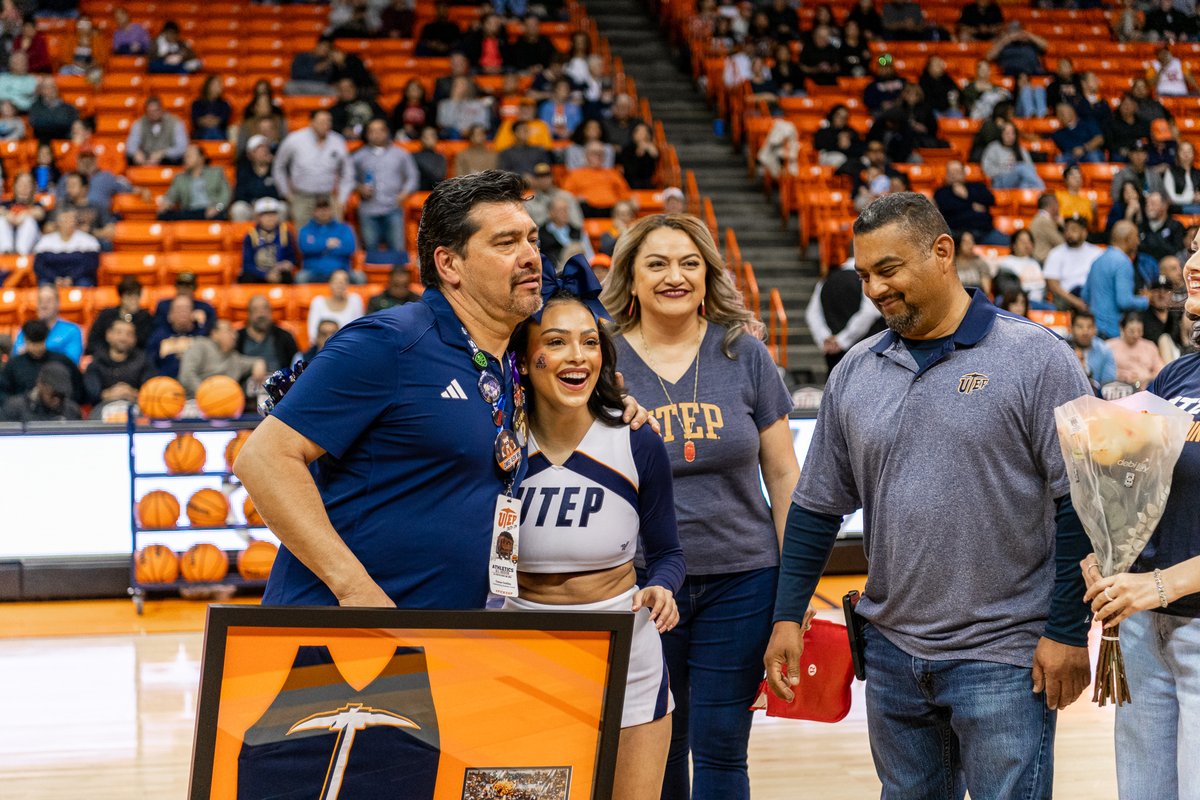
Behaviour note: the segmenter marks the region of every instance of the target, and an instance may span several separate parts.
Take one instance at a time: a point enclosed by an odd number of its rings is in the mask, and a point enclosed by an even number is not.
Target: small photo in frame
[[[572,769],[568,766],[552,767],[478,768],[470,768],[465,771],[462,800],[569,800]]]

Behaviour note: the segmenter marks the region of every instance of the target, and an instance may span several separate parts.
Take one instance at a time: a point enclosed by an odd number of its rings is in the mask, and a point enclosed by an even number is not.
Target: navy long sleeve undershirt
[[[787,516],[774,618],[774,622],[786,621],[801,622],[833,549],[842,520],[841,516],[816,513],[793,503]],[[1068,495],[1056,499],[1055,580],[1045,633],[1046,638],[1071,646],[1086,646],[1091,617],[1090,609],[1083,603],[1084,581],[1078,564],[1091,550],[1090,543]]]

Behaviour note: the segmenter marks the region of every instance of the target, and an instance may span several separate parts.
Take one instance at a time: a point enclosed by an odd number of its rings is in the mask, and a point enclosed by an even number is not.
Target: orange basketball
[[[198,491],[189,499],[186,510],[187,516],[193,526],[200,527],[213,527],[225,525],[230,509],[228,498],[218,490],[210,488],[205,488]]]
[[[191,546],[180,558],[180,569],[183,579],[189,582],[211,583],[219,581],[225,577],[228,572],[229,565],[228,558],[224,552],[214,545],[209,543],[202,543]]]
[[[166,419],[178,417],[184,407],[186,400],[186,394],[181,384],[175,379],[164,376],[159,376],[150,379],[143,384],[138,393],[138,405],[142,414],[153,419]]]
[[[277,553],[277,548],[270,542],[256,540],[250,542],[246,548],[238,554],[237,561],[238,572],[245,580],[266,580],[269,576],[273,562]]]
[[[244,392],[238,382],[226,375],[217,375],[206,379],[198,386],[196,393],[196,403],[201,413],[208,418],[235,418],[241,415],[245,404]]]
[[[235,461],[251,431],[247,430],[240,430],[233,439],[230,440],[225,449],[225,458],[228,470],[232,474]]]
[[[164,453],[164,462],[169,473],[194,473],[202,471],[206,462],[206,452],[204,446],[190,433],[179,433],[166,447]]]
[[[253,501],[248,494],[243,503],[243,509],[247,526],[266,526],[261,516],[257,511]]]
[[[160,544],[154,544],[137,551],[135,559],[135,576],[138,583],[172,583],[177,579],[179,572],[179,562],[175,553],[169,548]]]
[[[176,527],[180,511],[179,501],[169,492],[161,490],[154,490],[142,497],[137,506],[137,516],[141,527],[149,529],[170,529]]]

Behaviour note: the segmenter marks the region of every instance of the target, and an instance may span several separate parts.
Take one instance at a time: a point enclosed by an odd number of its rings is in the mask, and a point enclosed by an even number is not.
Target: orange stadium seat
[[[214,309],[219,318],[226,318],[226,295],[228,286],[221,286],[201,285],[196,290],[195,297],[210,304]]]
[[[227,234],[226,224],[218,221],[182,221],[172,223],[170,236],[176,250],[199,251],[211,253],[226,249],[225,245]]]
[[[0,142],[0,159],[3,163],[5,176],[10,176],[25,171],[33,164],[36,152],[37,142],[30,140],[10,141]]]
[[[90,290],[82,288],[68,288],[59,290],[60,314],[62,318],[77,324],[85,324],[90,310]]]
[[[131,166],[125,170],[125,175],[134,186],[147,188],[158,193],[165,193],[176,175],[182,171],[182,167],[164,166]]]
[[[131,115],[136,117],[141,115],[144,104],[145,95],[130,93],[124,90],[113,91],[96,95],[92,101],[94,110],[98,115],[127,117]]]
[[[132,122],[131,118],[102,113],[97,116],[96,123],[96,134],[102,136],[119,136],[124,137],[128,135]]]
[[[119,305],[119,296],[115,287],[111,286],[97,286],[89,290],[90,297],[88,318],[85,326],[90,329],[99,311]]]
[[[0,258],[0,274],[7,273],[2,285],[7,288],[17,287],[23,284],[31,283],[35,280],[32,271],[33,257],[29,255],[3,254]]]
[[[240,58],[238,64],[239,71],[243,74],[252,74],[257,75],[262,74],[272,76],[286,75],[290,70],[290,59],[280,55],[247,55]]]
[[[102,79],[100,89],[100,93],[125,95],[134,94],[145,94],[147,89],[147,77],[144,63],[140,66],[131,66],[128,71],[121,71],[116,58],[109,63],[109,68]]]
[[[292,304],[290,312],[290,318],[303,322],[307,320],[309,309],[314,298],[320,295],[328,294],[329,290],[327,283],[315,283],[311,284],[297,284],[292,287]]]
[[[14,333],[24,320],[22,304],[23,297],[21,291],[11,289],[0,289],[0,332]]]
[[[123,220],[134,221],[155,221],[157,216],[157,205],[153,200],[144,199],[141,195],[134,193],[120,193],[113,196],[113,212]]]
[[[114,249],[118,251],[125,251],[157,253],[172,249],[168,226],[160,222],[123,221],[116,222],[114,237]]]
[[[163,283],[164,256],[151,252],[113,252],[101,254],[98,276],[98,283],[102,285],[117,285],[125,276],[134,276],[144,286],[155,286]]]
[[[210,141],[202,140],[194,142],[205,154],[212,166],[224,167],[234,165],[235,151],[233,144],[227,141]]]
[[[240,269],[240,264],[236,264],[239,257],[226,253],[176,252],[165,255],[165,282],[172,283],[179,273],[190,272],[196,276],[198,285],[223,286],[233,282],[235,265]]]
[[[269,301],[276,319],[284,319],[295,318],[290,312],[292,305],[292,287],[275,285],[233,284],[222,290],[225,307],[224,315],[236,323],[243,323],[247,317],[247,309],[250,298],[256,295],[265,295]]]
[[[1102,186],[1111,189],[1112,179],[1124,165],[1119,163],[1085,163],[1079,165],[1085,184],[1089,188],[1098,188]]]

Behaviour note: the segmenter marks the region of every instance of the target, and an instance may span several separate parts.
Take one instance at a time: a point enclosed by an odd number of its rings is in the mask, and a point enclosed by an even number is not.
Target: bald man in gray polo
[[[1090,620],[1077,564],[1090,548],[1069,498],[1068,479],[1056,436],[1053,408],[1091,391],[1069,345],[1047,329],[996,308],[983,293],[965,291],[954,268],[954,245],[942,216],[921,194],[899,193],[876,200],[855,223],[855,251],[865,293],[880,310],[890,329],[855,346],[830,376],[786,530],[773,636],[765,660],[772,687],[780,696],[791,696],[802,643],[800,623],[844,515],[864,509],[868,581],[858,609],[866,625],[867,714],[873,757],[888,800],[962,798],[968,789],[973,800],[1051,797],[1056,710],[1076,700],[1090,679],[1086,639]]]

